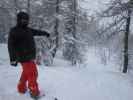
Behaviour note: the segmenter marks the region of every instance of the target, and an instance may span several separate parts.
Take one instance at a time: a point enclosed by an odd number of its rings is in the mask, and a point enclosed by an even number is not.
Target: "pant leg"
[[[25,93],[27,89],[26,82],[27,84],[27,74],[26,69],[27,65],[25,63],[21,63],[22,67],[22,73],[17,87],[19,93]]]
[[[34,61],[29,61],[28,64],[29,65],[28,68],[28,87],[32,95],[35,96],[40,94],[40,91],[39,90],[37,81],[38,73],[36,65]]]

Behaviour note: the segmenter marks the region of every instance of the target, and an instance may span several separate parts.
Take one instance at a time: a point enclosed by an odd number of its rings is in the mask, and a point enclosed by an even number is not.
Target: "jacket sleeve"
[[[14,47],[13,38],[12,29],[9,33],[8,38],[8,50],[10,61],[10,62],[15,61],[16,61],[16,55]]]
[[[33,34],[33,36],[44,36],[49,37],[50,35],[48,32],[39,30],[34,29],[30,28],[30,29]]]

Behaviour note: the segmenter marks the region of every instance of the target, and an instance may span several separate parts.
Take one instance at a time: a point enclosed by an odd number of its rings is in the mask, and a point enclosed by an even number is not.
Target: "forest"
[[[49,32],[51,37],[49,39],[40,37],[35,38],[37,46],[37,50],[38,54],[37,59],[40,59],[40,57],[44,52],[48,51],[48,55],[50,60],[48,60],[48,64],[52,64],[52,60],[56,54],[56,51],[60,49],[63,51],[63,56],[65,59],[70,61],[72,65],[83,63],[84,59],[84,53],[87,49],[85,48],[91,47],[95,47],[97,53],[101,59],[102,64],[108,64],[108,60],[109,61],[113,60],[113,62],[120,66],[122,71],[126,73],[128,69],[132,69],[132,58],[133,60],[132,53],[132,27],[132,14],[133,0],[109,0],[109,2],[104,3],[104,8],[93,12],[93,14],[88,14],[88,10],[82,7],[81,3],[86,3],[86,1],[78,0],[1,0],[0,3],[0,43],[6,43],[8,35],[10,28],[16,24],[16,16],[19,11],[23,11],[27,12],[30,16],[30,24],[29,26],[37,29],[46,30]]]

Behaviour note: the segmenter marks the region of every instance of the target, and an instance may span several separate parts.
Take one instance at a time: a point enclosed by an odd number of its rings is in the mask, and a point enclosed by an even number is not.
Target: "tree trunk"
[[[30,0],[28,0],[27,3],[27,11],[30,17]]]
[[[75,65],[77,63],[78,55],[79,57],[78,51],[77,44],[75,40],[76,40],[76,16],[77,4],[77,0],[66,0],[68,7],[66,10],[67,14],[65,12],[66,17],[65,15],[65,23],[64,21],[65,25],[64,38],[65,39],[64,48],[63,54],[64,58],[72,62],[72,65]]]
[[[56,46],[58,49],[59,43],[59,34],[58,30],[59,24],[58,16],[59,12],[59,0],[57,0],[56,3],[56,16],[57,14],[56,19],[55,31],[56,33]]]
[[[130,30],[130,26],[131,14],[131,10],[129,8],[128,13],[128,15],[126,25],[126,30],[124,40],[124,60],[123,73],[127,73],[128,67],[128,39]]]
[[[55,24],[54,29],[55,37],[53,47],[55,44],[55,46],[52,51],[52,56],[55,57],[57,49],[58,49],[59,45],[59,34],[58,30],[59,24],[58,16],[59,12],[59,0],[56,0],[56,6],[55,10],[56,14],[55,19]]]

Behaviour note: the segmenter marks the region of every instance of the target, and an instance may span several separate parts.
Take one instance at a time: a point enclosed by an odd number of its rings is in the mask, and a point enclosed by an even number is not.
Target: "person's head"
[[[25,12],[19,12],[17,15],[17,25],[23,27],[27,27],[29,23],[29,15]]]

